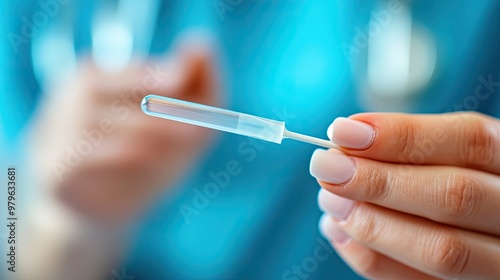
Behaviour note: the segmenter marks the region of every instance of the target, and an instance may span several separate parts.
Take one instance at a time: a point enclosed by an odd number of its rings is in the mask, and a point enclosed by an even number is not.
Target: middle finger
[[[321,186],[328,191],[349,199],[344,204],[349,204],[353,200],[368,202],[399,211],[423,217],[439,222],[460,227],[493,234],[500,235],[500,223],[495,221],[500,221],[500,213],[497,208],[500,203],[500,180],[498,176],[483,172],[456,167],[442,166],[416,166],[386,163],[355,157],[350,157],[333,150],[317,150],[313,155],[310,168],[311,174],[317,178]],[[351,205],[344,205],[336,207],[339,217],[345,214]]]

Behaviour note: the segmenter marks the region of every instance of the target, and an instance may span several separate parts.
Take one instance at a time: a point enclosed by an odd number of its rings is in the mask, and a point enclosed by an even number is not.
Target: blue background
[[[320,214],[316,204],[316,197],[319,187],[308,171],[309,160],[315,146],[285,140],[282,145],[260,142],[253,142],[241,136],[220,134],[217,142],[187,179],[157,202],[139,228],[139,237],[134,244],[124,265],[128,273],[140,279],[175,279],[182,278],[217,279],[225,278],[280,279],[286,270],[312,256],[320,238],[317,225]],[[327,127],[335,117],[344,116],[363,111],[357,100],[357,87],[349,63],[343,55],[340,45],[353,39],[355,26],[366,26],[376,1],[317,0],[313,1],[256,1],[244,0],[220,19],[212,1],[162,1],[150,53],[165,53],[177,35],[188,27],[204,27],[212,31],[221,49],[221,70],[224,76],[225,107],[247,113],[285,121],[291,130],[324,138]],[[492,75],[495,81],[500,80],[500,42],[499,1],[412,1],[412,18],[428,27],[433,33],[438,49],[437,67],[430,83],[406,111],[422,113],[437,113],[451,111],[454,103],[461,103],[472,94],[479,83],[477,77]],[[30,44],[22,45],[16,54],[5,34],[19,31],[22,24],[19,18],[36,10],[35,1],[3,1],[0,5],[2,38],[0,48],[0,143],[2,160],[20,160],[19,142],[24,127],[37,104],[41,93],[33,73]],[[179,209],[183,205],[192,205],[195,189],[202,190],[204,185],[213,181],[209,173],[224,170],[228,161],[237,161],[242,170],[240,174],[231,177],[228,185],[187,223]],[[79,53],[90,49],[90,17],[97,1],[75,1],[71,6],[76,10],[75,27],[75,48]],[[333,253],[307,279],[349,279],[358,277]],[[478,110],[494,116],[500,116],[498,91],[485,102],[480,103]]]

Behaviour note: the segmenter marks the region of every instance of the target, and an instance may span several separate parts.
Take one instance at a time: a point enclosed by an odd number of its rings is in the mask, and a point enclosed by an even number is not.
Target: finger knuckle
[[[367,178],[365,182],[357,185],[363,186],[363,195],[365,200],[373,202],[376,201],[383,201],[387,195],[388,174],[383,167],[375,166],[371,168],[370,172],[366,174],[363,177]]]
[[[429,250],[430,256],[428,259],[430,260],[429,264],[434,271],[441,275],[452,278],[460,275],[464,272],[469,263],[470,249],[458,235],[451,233],[442,233],[437,238],[433,249]]]
[[[415,146],[416,127],[414,123],[410,121],[406,121],[398,126],[397,129],[398,140],[397,145],[397,150],[401,152],[402,154],[407,156],[411,154]]]
[[[353,228],[353,238],[360,241],[365,244],[375,244],[379,239],[381,234],[380,229],[377,225],[382,223],[379,217],[375,217],[374,210],[360,209],[365,207],[360,207],[356,212],[355,217],[351,220],[355,221]]]
[[[480,199],[480,186],[478,181],[472,177],[458,173],[450,175],[447,181],[444,193],[441,199],[441,208],[444,212],[445,219],[465,219],[470,217],[475,211]]]
[[[482,115],[475,113],[471,113],[466,116],[468,120],[467,125],[460,126],[458,138],[459,140],[459,157],[462,164],[467,165],[481,167],[490,165],[494,159],[494,150],[496,142],[495,136],[489,128]]]

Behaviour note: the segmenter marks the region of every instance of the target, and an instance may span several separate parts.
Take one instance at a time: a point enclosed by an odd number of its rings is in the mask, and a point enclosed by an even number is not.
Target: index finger
[[[415,115],[395,113],[366,113],[354,115],[348,118],[338,118],[334,121],[329,129],[329,137],[347,154],[388,162],[414,164],[427,164],[459,166],[477,169],[500,174],[500,121],[477,113],[467,113],[463,112],[435,115]]]

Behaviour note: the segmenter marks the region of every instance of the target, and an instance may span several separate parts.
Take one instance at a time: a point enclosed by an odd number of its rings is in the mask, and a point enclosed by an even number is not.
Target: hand
[[[340,146],[341,151],[329,150],[317,150],[312,157],[310,171],[318,180],[322,188],[318,198],[320,208],[327,213],[320,220],[320,229],[341,256],[352,268],[365,277],[381,279],[423,279],[436,278],[500,279],[500,121],[477,113],[457,113],[438,115],[419,115],[366,113],[335,120],[330,129],[332,141]]]
[[[109,223],[119,223],[131,221],[167,186],[172,184],[181,175],[192,160],[201,152],[201,148],[207,144],[209,133],[207,129],[148,116],[141,111],[140,102],[145,95],[152,93],[216,106],[218,98],[217,80],[210,50],[205,46],[184,43],[165,59],[131,63],[127,68],[118,73],[104,72],[91,61],[82,61],[76,78],[54,92],[49,92],[41,107],[33,135],[34,161],[41,183],[49,187],[65,204],[85,217]]]

